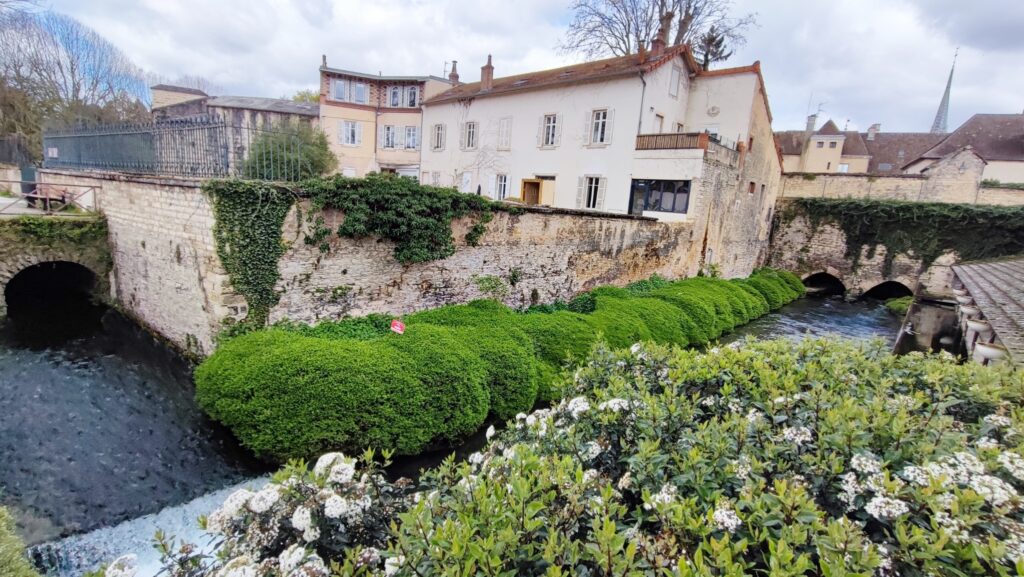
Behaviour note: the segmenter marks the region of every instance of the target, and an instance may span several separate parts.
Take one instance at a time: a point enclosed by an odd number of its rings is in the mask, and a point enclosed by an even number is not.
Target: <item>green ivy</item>
[[[218,256],[228,274],[234,289],[246,299],[249,313],[242,325],[261,326],[265,324],[270,310],[280,299],[274,287],[279,278],[278,261],[285,251],[281,236],[284,219],[295,200],[295,192],[278,185],[262,181],[214,180],[203,184],[204,191],[211,196],[215,220],[213,232]]]
[[[94,217],[84,218],[22,216],[14,218],[0,220],[0,234],[10,235],[22,241],[49,246],[55,243],[66,242],[76,244],[80,244],[84,242],[99,241],[106,242],[107,234],[107,226],[104,219]]]
[[[335,232],[340,236],[355,238],[375,236],[388,239],[396,244],[394,255],[399,262],[412,263],[443,259],[455,253],[455,245],[451,225],[453,219],[475,214],[477,220],[465,237],[467,244],[476,246],[495,210],[514,212],[519,210],[480,196],[461,193],[453,189],[423,185],[410,178],[386,174],[370,174],[366,178],[357,179],[340,176],[304,181],[301,186],[303,194],[312,198],[312,208],[309,218],[314,228],[305,241],[325,251],[329,248],[325,241],[332,231],[326,227],[321,211],[325,209],[339,210],[345,214],[345,219]]]
[[[907,254],[921,260],[924,269],[945,252],[955,251],[962,261],[999,257],[1024,252],[1024,207],[911,202],[890,200],[801,198],[791,202],[779,219],[784,223],[801,213],[808,218],[813,229],[823,223],[834,223],[846,234],[846,257],[851,259],[856,268],[864,246],[868,247],[868,258],[872,257],[879,245],[886,248],[882,273],[889,274],[896,254]]]

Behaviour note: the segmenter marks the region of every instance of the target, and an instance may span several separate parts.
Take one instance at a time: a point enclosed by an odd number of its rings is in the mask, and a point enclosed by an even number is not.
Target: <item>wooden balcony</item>
[[[641,134],[637,136],[636,143],[636,150],[666,150],[689,149],[707,149],[709,138],[708,133],[661,133],[657,134]]]

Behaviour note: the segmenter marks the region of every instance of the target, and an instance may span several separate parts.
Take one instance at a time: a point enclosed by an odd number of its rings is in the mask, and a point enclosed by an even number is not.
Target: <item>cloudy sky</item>
[[[556,50],[570,17],[567,0],[47,0],[52,9],[70,14],[99,31],[146,69],[169,79],[184,74],[205,76],[228,94],[278,97],[316,86],[320,54],[327,53],[329,66],[388,74],[442,75],[446,62],[457,59],[463,80],[476,80],[487,53],[493,53],[497,76],[569,64],[579,59]],[[951,129],[976,112],[1020,113],[1024,106],[1024,0],[734,0],[736,13],[757,12],[759,26],[748,34],[748,42],[724,65],[741,65],[761,60],[777,130],[803,127],[805,115],[821,107],[824,115],[858,130],[879,121],[884,131],[928,131],[937,108],[955,49],[960,48],[950,110]]]

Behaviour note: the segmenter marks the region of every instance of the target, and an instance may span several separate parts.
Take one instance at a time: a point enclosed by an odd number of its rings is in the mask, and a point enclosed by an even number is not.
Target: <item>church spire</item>
[[[956,61],[959,49],[957,48],[954,57],[944,93],[931,128],[931,133],[936,134],[944,134],[948,132],[947,127],[949,104],[951,88]]]

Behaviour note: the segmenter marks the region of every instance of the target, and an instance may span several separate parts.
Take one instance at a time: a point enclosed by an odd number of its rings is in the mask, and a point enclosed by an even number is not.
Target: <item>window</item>
[[[435,124],[433,128],[433,136],[432,149],[436,151],[444,150],[445,146],[445,125],[441,124]]]
[[[831,170],[831,162],[828,162],[827,165],[827,170]]]
[[[336,79],[334,82],[334,92],[333,99],[340,101],[348,101],[348,81],[343,79]]]
[[[671,73],[670,79],[669,92],[670,96],[674,98],[678,96],[679,90],[679,86],[681,78],[681,70],[677,67],[673,66]]]
[[[589,177],[585,177],[584,190],[584,201],[583,208],[592,209],[598,209],[602,179],[601,177],[587,176]]]
[[[390,99],[389,103],[391,107],[401,107],[401,88],[396,86],[397,87],[391,87],[390,92]]]
[[[655,132],[659,134],[663,132],[664,126],[664,116],[660,114],[655,114]]]
[[[429,182],[430,176],[430,172],[428,171],[423,171],[420,178],[419,182],[425,184]]]
[[[748,193],[753,195],[756,189],[756,185],[755,182],[750,181],[748,187]]]
[[[837,146],[837,142],[835,141],[830,141],[829,144],[829,148],[831,149],[835,149]]]
[[[368,88],[367,84],[358,82],[353,84],[353,101],[360,104],[366,104],[368,101]]]
[[[542,130],[541,147],[554,147],[558,145],[559,136],[558,115],[552,114],[544,116],[542,120]]]
[[[761,194],[762,194],[763,196],[766,191],[766,186],[765,184],[761,184],[760,189]],[[770,219],[769,220],[770,222]]]
[[[849,171],[849,164],[846,163],[842,163],[838,165],[838,172],[841,173],[848,173]]]
[[[754,139],[752,135],[748,140],[747,151],[751,151],[753,147]]]
[[[510,150],[511,128],[511,123],[512,119],[509,117],[499,119],[498,142],[497,150]]]
[[[824,146],[824,142],[820,141],[816,142],[816,147],[819,148],[823,148]]]
[[[466,193],[471,192],[472,175],[469,171],[461,173],[460,180],[461,183],[460,188],[461,191]]]
[[[419,148],[418,126],[405,126],[405,149],[415,150]]]
[[[383,136],[383,140],[382,144],[384,148],[388,149],[395,148],[396,144],[396,126],[384,126]]]
[[[885,171],[893,170],[892,169],[893,165],[890,163],[882,163],[878,164],[878,170]]]
[[[350,178],[355,178],[357,173],[355,168],[351,167],[342,167],[342,176]]]
[[[416,107],[418,104],[418,87],[414,86],[407,87],[406,102],[406,107]]]
[[[592,111],[590,140],[591,144],[606,144],[610,141],[609,126],[609,118],[607,109],[601,109]]]
[[[477,122],[468,122],[463,125],[462,146],[463,150],[474,150],[477,146]]]
[[[506,198],[508,193],[508,176],[504,174],[496,174],[496,181],[495,198],[498,200],[502,200]]]
[[[629,210],[629,214],[641,214],[645,211],[670,212],[682,214],[687,213],[691,181],[647,180],[634,179],[632,183]]]
[[[349,146],[357,146],[361,144],[362,127],[360,122],[344,120],[341,123],[339,136],[341,144]]]
[[[432,171],[431,181],[434,186],[439,186],[440,184],[440,172],[436,171],[434,171],[433,173]]]

